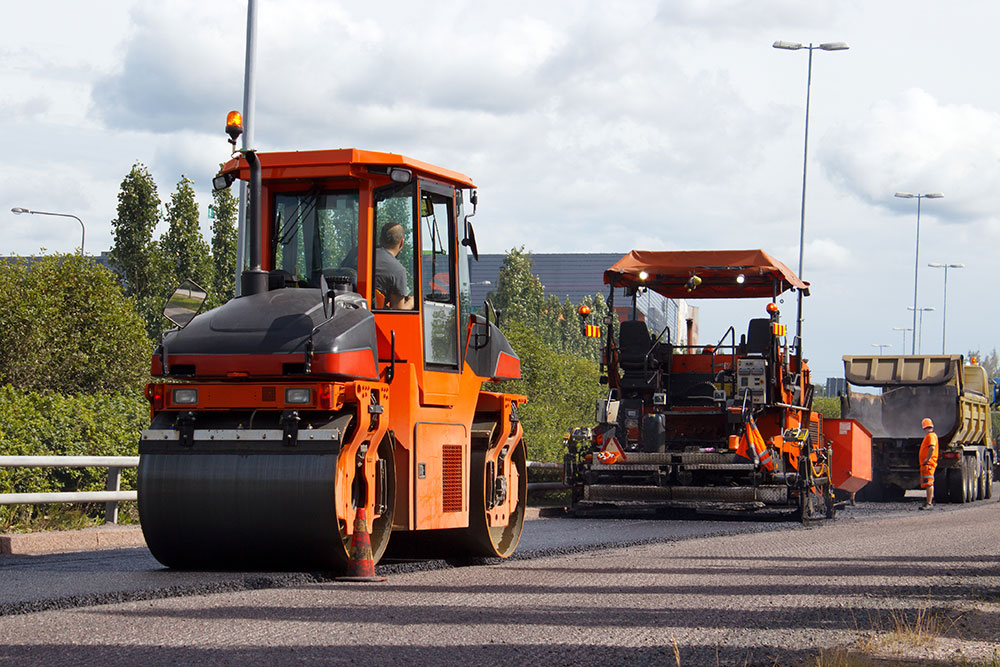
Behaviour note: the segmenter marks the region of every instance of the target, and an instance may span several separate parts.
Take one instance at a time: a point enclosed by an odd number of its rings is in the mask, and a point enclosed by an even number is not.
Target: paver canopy
[[[645,286],[668,298],[771,298],[790,289],[800,289],[808,296],[809,283],[801,280],[785,265],[762,250],[750,249],[746,250],[682,251],[655,251],[633,250],[604,272],[604,283],[618,287],[630,287]],[[692,290],[693,276],[701,280]],[[737,281],[742,274],[743,282]]]

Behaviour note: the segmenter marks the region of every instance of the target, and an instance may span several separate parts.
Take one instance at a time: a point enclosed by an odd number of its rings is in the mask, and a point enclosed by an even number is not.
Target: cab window
[[[274,267],[286,271],[297,282],[316,286],[323,271],[337,269],[343,266],[357,267],[358,191],[324,192],[317,189],[304,194],[277,194],[274,201],[275,214],[273,243],[274,253]]]
[[[416,301],[413,288],[415,271],[414,236],[413,224],[416,199],[416,184],[392,185],[376,190],[374,198],[373,281],[373,309],[388,310],[414,310]]]

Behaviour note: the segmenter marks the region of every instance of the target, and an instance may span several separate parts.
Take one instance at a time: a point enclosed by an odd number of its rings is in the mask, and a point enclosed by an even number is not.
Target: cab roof
[[[417,177],[426,177],[462,188],[476,188],[472,179],[464,174],[414,159],[403,155],[349,148],[325,150],[276,152],[257,152],[262,168],[262,178],[266,180],[299,178],[306,179],[358,176],[382,167],[395,167],[411,169]],[[222,167],[221,173],[238,172],[238,177],[244,180],[249,179],[249,168],[244,158],[233,158]]]
[[[633,250],[604,272],[604,283],[617,287],[632,287],[645,286],[668,298],[770,298],[790,289],[800,289],[808,296],[809,283],[801,280],[785,265],[761,249],[742,250],[672,251],[655,251]],[[693,276],[700,278],[700,283],[693,289],[687,289]],[[744,275],[743,283],[737,282],[738,275]]]

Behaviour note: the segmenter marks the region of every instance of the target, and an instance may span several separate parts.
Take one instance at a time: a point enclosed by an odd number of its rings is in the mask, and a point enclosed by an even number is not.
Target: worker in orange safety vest
[[[921,487],[926,489],[926,502],[919,509],[929,508],[933,505],[934,485],[934,478],[938,455],[938,438],[934,430],[933,421],[929,418],[923,418],[921,425],[925,433],[920,447],[919,454],[921,477]]]

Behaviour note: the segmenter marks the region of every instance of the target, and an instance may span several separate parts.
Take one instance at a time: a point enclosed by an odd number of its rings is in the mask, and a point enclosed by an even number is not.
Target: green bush
[[[607,389],[599,384],[599,368],[597,362],[559,352],[542,342],[538,335],[520,322],[514,321],[504,327],[506,336],[521,359],[522,379],[498,384],[496,390],[508,393],[520,393],[528,396],[529,402],[520,409],[528,458],[536,461],[561,462],[564,453],[562,439],[565,432],[575,427],[593,425],[595,402]]]
[[[0,262],[0,382],[27,391],[53,391],[63,393],[140,391],[147,379],[152,345],[145,333],[145,326],[129,299],[125,297],[114,274],[91,259],[77,255],[47,255]]]
[[[0,387],[0,453],[7,455],[137,456],[140,431],[149,425],[149,405],[140,394],[90,394],[64,395],[51,392],[42,393],[18,390],[6,384]],[[106,468],[0,468],[0,493],[104,490],[106,479]],[[29,524],[45,512],[45,506],[0,506],[0,531]],[[122,480],[123,488],[135,488],[135,469],[125,469]],[[103,516],[103,504],[88,508],[88,515]]]
[[[825,418],[840,418],[841,414],[841,405],[839,397],[836,396],[832,397],[817,397],[813,399],[813,410],[820,413]]]

